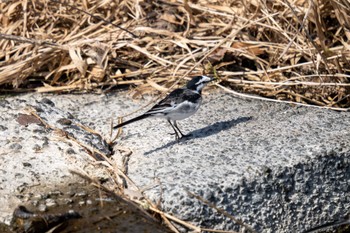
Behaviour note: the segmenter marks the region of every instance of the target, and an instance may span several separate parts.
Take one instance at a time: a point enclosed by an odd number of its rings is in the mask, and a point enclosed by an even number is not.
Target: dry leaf
[[[249,44],[250,43],[239,42],[236,42],[232,43],[231,47],[233,48],[244,49],[248,51],[248,52],[257,56],[258,55],[260,55],[264,53],[265,51],[265,49],[263,49],[255,45]]]
[[[16,119],[17,122],[21,125],[26,126],[30,124],[41,124],[41,121],[37,118],[35,116],[26,114],[22,114],[20,113]]]
[[[166,21],[170,23],[181,25],[182,23],[183,22],[179,22],[176,17],[175,15],[167,13],[165,13],[161,15],[160,19]]]
[[[72,60],[75,67],[76,68],[77,68],[82,75],[83,76],[85,76],[87,69],[87,64],[82,58],[80,53],[80,49],[75,50],[73,47],[70,47],[69,50],[69,54]]]
[[[217,49],[212,53],[208,56],[209,61],[213,62],[217,62],[222,61],[222,60],[224,57],[227,51],[227,49],[225,48],[219,48]]]

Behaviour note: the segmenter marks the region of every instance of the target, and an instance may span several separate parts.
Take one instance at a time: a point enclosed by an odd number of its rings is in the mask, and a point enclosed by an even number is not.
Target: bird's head
[[[214,79],[207,76],[202,75],[200,76],[196,76],[194,77],[188,82],[186,87],[191,90],[198,91],[196,92],[201,93],[201,91],[206,84],[214,80]]]

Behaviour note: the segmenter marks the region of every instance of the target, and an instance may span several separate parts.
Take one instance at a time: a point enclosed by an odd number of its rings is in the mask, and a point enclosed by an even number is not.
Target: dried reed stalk
[[[81,0],[75,1],[67,0],[0,1],[0,86],[2,90],[35,90],[41,92],[64,92],[93,90],[121,85],[131,85],[137,88],[137,93],[165,92],[184,76],[202,74],[216,75],[223,86],[236,91],[282,100],[335,108],[347,109],[350,105],[349,90],[349,46],[350,8],[347,0],[247,1],[202,0],[198,1],[177,0],[169,1],[158,0],[154,1],[127,0],[111,1]]]

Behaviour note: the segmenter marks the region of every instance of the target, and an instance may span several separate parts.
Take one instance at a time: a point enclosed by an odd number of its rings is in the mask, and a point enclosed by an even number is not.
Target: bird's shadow
[[[189,133],[189,135],[180,139],[180,141],[176,141],[176,140],[170,142],[162,146],[146,152],[145,151],[144,155],[149,155],[160,150],[170,147],[178,143],[184,142],[190,140],[196,139],[203,138],[219,133],[220,131],[227,130],[241,123],[246,122],[252,119],[252,117],[239,117],[239,118],[226,121],[223,121],[217,122],[213,124],[193,131]]]

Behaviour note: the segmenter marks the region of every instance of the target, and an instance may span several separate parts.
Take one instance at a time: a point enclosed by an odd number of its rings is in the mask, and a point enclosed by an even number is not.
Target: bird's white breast
[[[195,113],[198,109],[201,103],[201,101],[194,103],[187,101],[185,101],[181,103],[173,106],[170,110],[170,107],[168,112],[167,110],[167,114],[163,117],[172,120],[181,120],[187,118]]]

